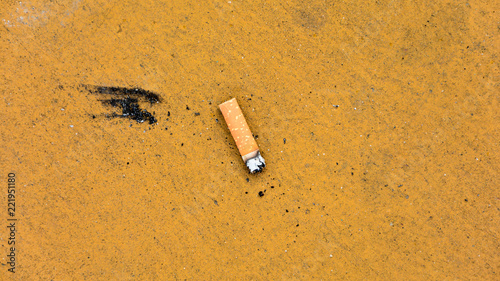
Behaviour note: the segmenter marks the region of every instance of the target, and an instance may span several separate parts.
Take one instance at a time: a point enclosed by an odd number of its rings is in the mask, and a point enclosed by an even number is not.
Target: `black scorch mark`
[[[121,109],[121,114],[114,112],[108,116],[112,118],[117,117],[128,118],[136,121],[140,123],[147,121],[151,124],[157,123],[157,120],[153,114],[144,109],[140,108],[139,102],[148,102],[152,105],[161,102],[160,96],[152,92],[139,88],[109,87],[90,85],[82,85],[90,92],[107,98],[99,99],[102,104]]]

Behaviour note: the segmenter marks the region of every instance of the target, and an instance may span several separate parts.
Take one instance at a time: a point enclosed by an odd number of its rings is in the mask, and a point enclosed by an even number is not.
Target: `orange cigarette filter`
[[[251,132],[243,114],[237,102],[236,97],[219,105],[221,111],[238,148],[244,162],[245,162],[251,173],[261,172],[265,166],[265,162],[261,155],[257,144]]]

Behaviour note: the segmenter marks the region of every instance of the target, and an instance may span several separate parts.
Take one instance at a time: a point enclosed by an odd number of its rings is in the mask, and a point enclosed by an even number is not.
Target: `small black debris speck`
[[[289,211],[286,209],[285,211],[288,213]]]
[[[170,111],[168,111],[167,116],[170,116]]]
[[[264,196],[264,192],[263,191],[259,191],[258,195],[260,196],[258,197],[263,197]]]
[[[199,116],[201,114],[197,112],[193,114],[196,116]]]
[[[274,186],[271,186],[271,188],[274,188]]]
[[[249,182],[249,178],[246,178],[246,181]]]
[[[186,105],[186,110],[190,110],[191,109],[187,106]]]
[[[181,146],[183,146],[183,143],[181,143]]]
[[[468,202],[468,199],[465,199],[465,202]]]
[[[285,145],[286,143],[286,138],[283,139],[284,143]]]
[[[217,206],[218,205],[218,201],[216,200],[214,200],[214,202]]]
[[[219,121],[216,117],[215,121],[218,123]]]
[[[300,225],[298,224],[295,226],[298,227]]]

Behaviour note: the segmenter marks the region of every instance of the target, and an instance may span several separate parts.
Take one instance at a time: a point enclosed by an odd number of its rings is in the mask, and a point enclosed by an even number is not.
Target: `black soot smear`
[[[109,97],[111,98],[100,99],[102,104],[117,108],[121,108],[121,114],[114,112],[109,117],[119,117],[132,119],[140,123],[147,121],[151,124],[157,123],[157,120],[153,114],[140,107],[139,102],[148,102],[152,105],[161,102],[160,96],[152,92],[139,88],[111,87],[88,85],[83,86],[93,94],[98,94],[104,97]]]

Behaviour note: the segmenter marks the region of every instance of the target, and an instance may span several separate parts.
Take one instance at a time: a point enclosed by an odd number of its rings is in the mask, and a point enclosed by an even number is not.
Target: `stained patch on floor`
[[[139,88],[111,87],[88,85],[83,86],[91,93],[101,95],[99,101],[104,105],[116,108],[121,109],[121,113],[113,112],[106,117],[113,118],[119,117],[122,118],[128,118],[137,121],[138,123],[142,123],[146,121],[153,125],[157,120],[154,115],[146,110],[141,108],[139,102],[148,102],[152,105],[162,102],[159,95],[149,91]]]

